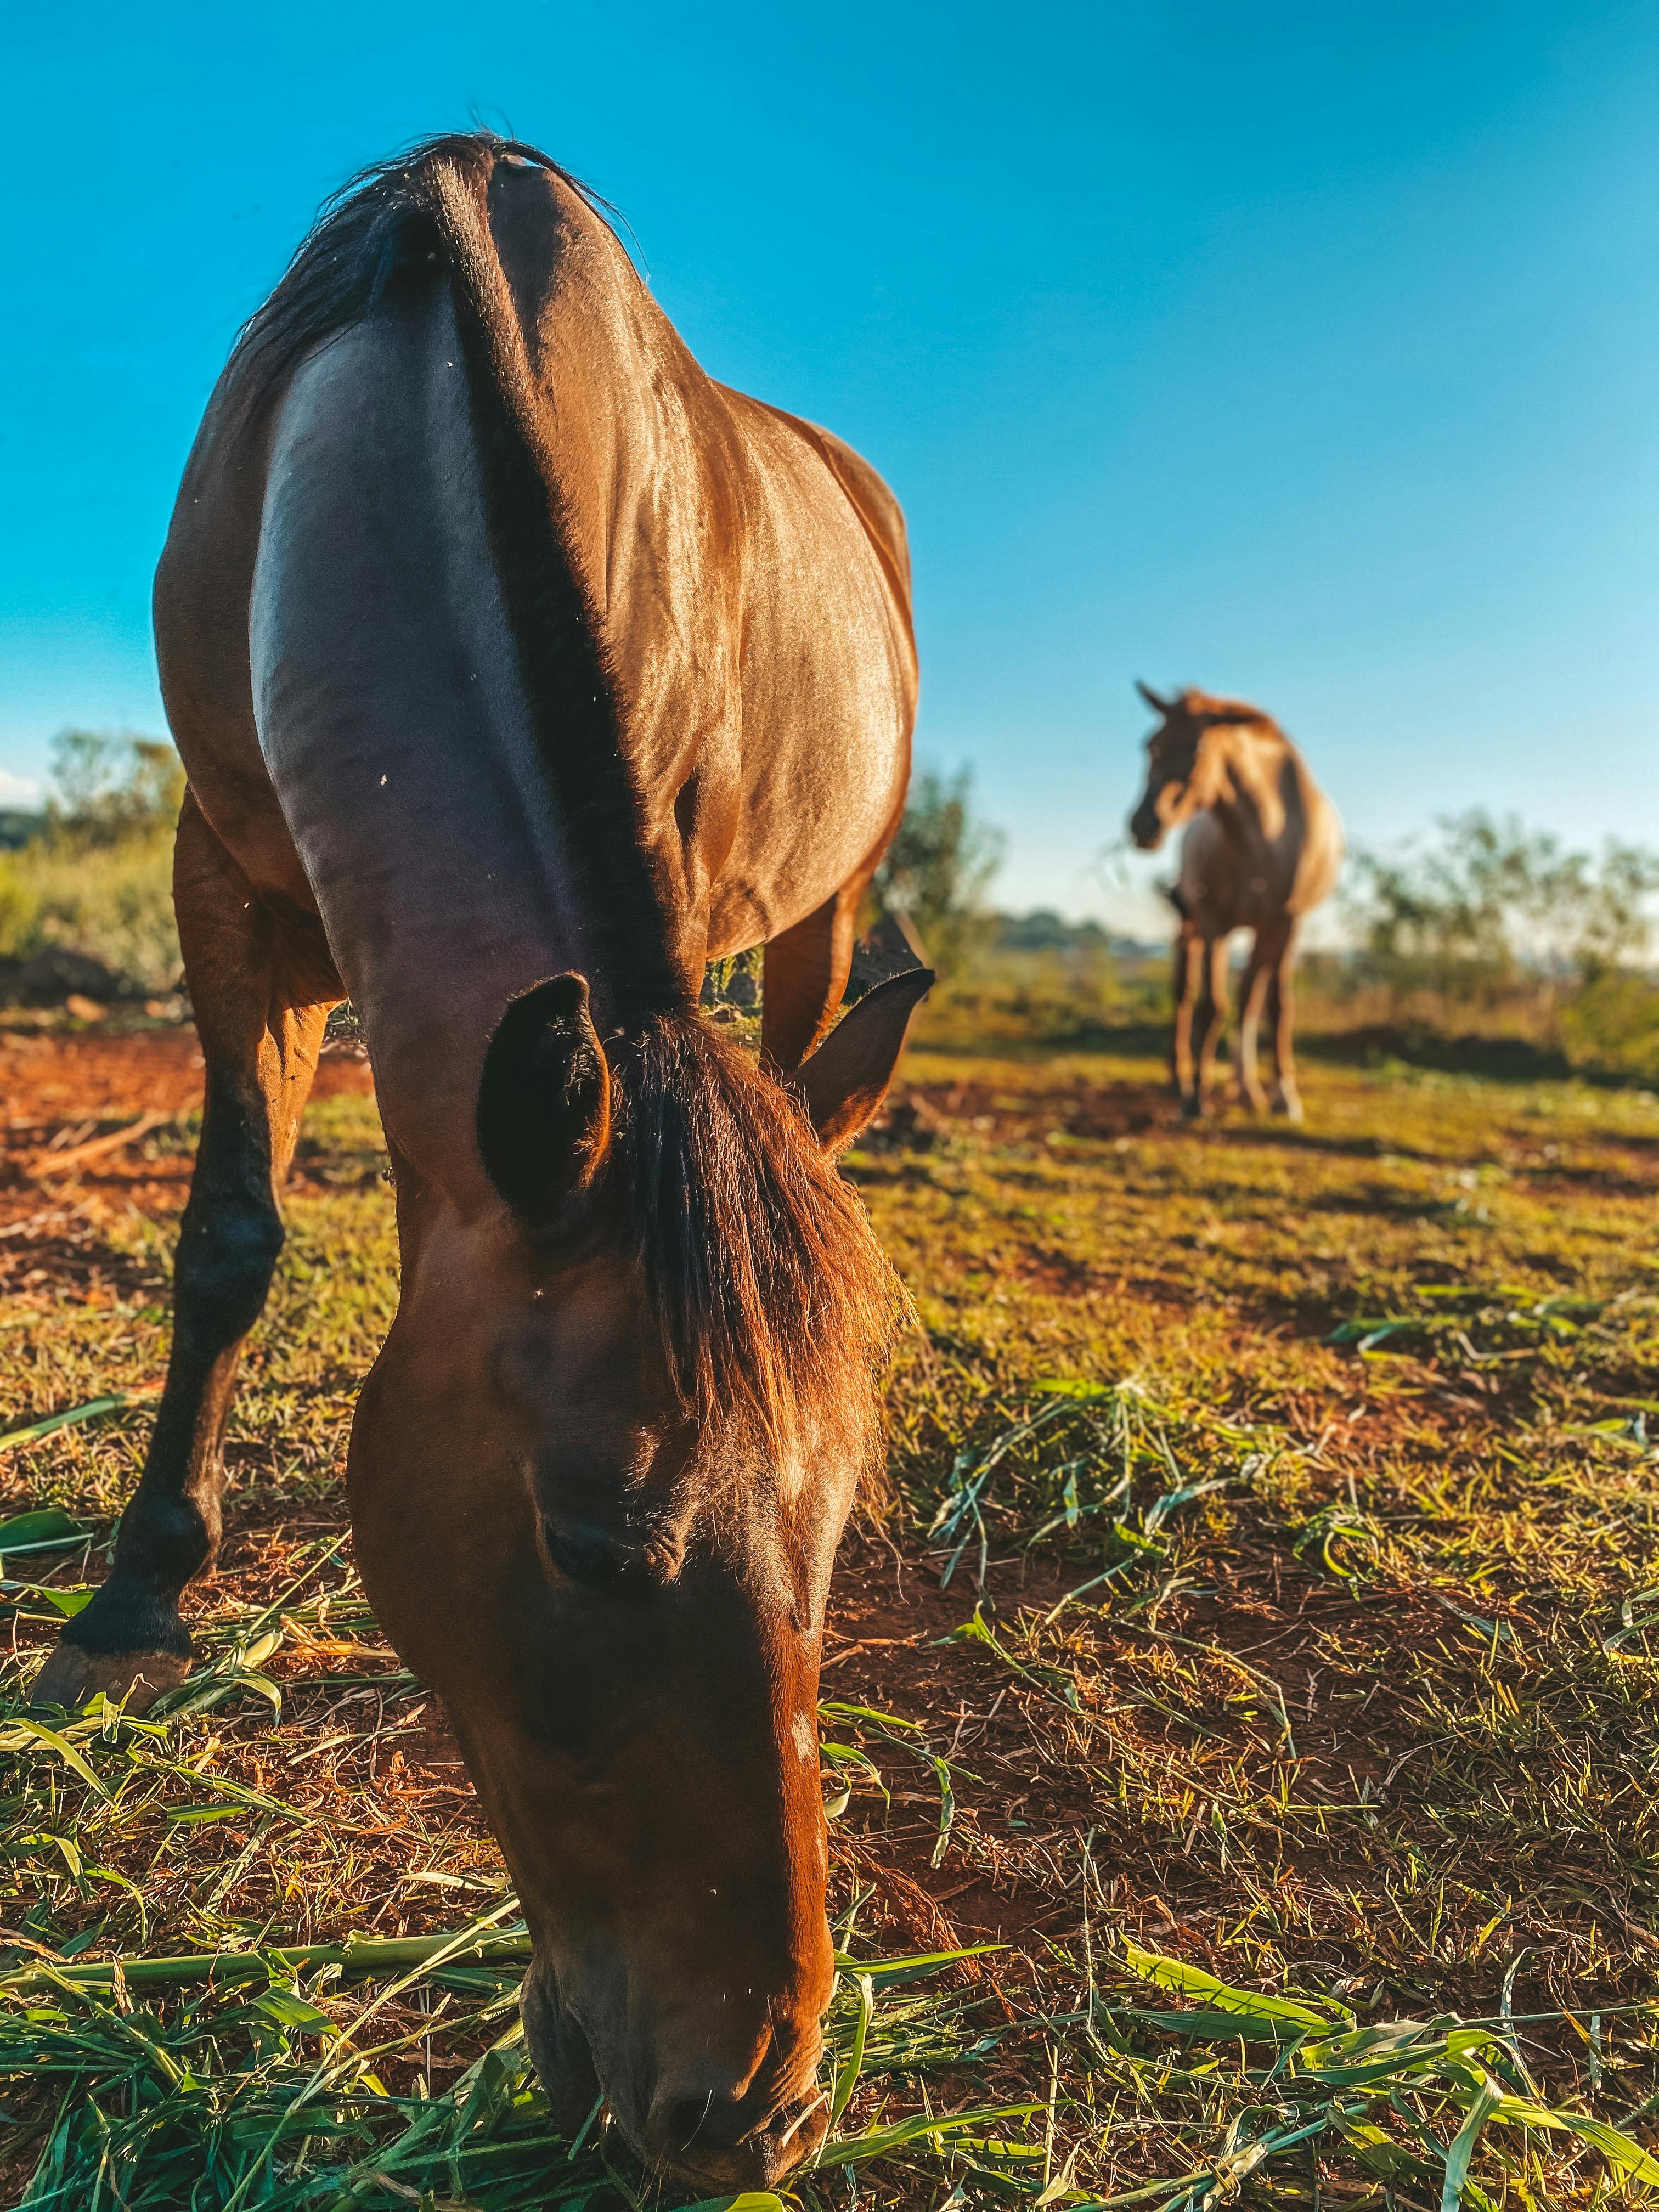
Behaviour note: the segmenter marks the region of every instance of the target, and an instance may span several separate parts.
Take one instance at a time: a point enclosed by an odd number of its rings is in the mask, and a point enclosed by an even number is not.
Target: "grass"
[[[891,1510],[848,1540],[831,1622],[822,1715],[841,1978],[830,2022],[833,2148],[789,2193],[805,2207],[1053,2204],[1559,2207],[1643,2202],[1659,2182],[1659,1885],[1656,1417],[1659,1110],[1638,1091],[1310,1061],[1308,1127],[1175,1125],[1146,1054],[1037,1053],[1010,1027],[988,1048],[953,1017],[908,1060],[894,1115],[849,1163],[921,1316],[892,1377]],[[8,1354],[0,1502],[68,1520],[0,1537],[13,1638],[0,1683],[0,2066],[8,2080],[3,2202],[111,2206],[628,2203],[641,2185],[598,2122],[580,2146],[556,2145],[514,2031],[515,1907],[439,1713],[380,1641],[342,1542],[340,1467],[352,1393],[390,1314],[395,1243],[371,1104],[341,1091],[307,1121],[283,1272],[233,1419],[231,1537],[196,1616],[210,1667],[143,1723],[94,1712],[47,1737],[24,1725],[21,1695],[58,1619],[90,1579],[137,1466],[165,1340],[165,1260],[193,1133],[188,1110],[82,1173],[0,1188],[0,1336]],[[188,1095],[187,1072],[115,1078],[116,1039],[16,1048],[17,1154]],[[17,1430],[123,1396],[97,1416],[25,1437]]]

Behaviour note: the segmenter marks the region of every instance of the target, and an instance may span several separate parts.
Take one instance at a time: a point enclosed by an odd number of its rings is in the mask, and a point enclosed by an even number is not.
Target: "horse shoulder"
[[[1182,836],[1176,886],[1182,912],[1194,931],[1206,937],[1237,927],[1236,917],[1239,892],[1237,854],[1213,811],[1204,808],[1193,816]]]

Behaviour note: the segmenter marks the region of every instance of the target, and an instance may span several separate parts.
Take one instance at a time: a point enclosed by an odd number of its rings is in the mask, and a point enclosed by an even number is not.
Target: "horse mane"
[[[685,1407],[703,1425],[738,1417],[777,1443],[806,1447],[826,1431],[861,1431],[866,1475],[872,1471],[880,1431],[878,1378],[905,1301],[897,1279],[880,1248],[859,1197],[825,1152],[800,1103],[691,1010],[672,1009],[654,1015],[626,1045],[612,1047],[614,1130],[629,1234],[670,1373]]]
[[[1178,696],[1177,704],[1193,719],[1255,728],[1284,738],[1285,734],[1274,719],[1266,712],[1245,702],[1212,696],[1191,686],[1184,688]]]
[[[430,281],[446,255],[434,183],[439,167],[447,167],[482,191],[500,159],[508,156],[546,170],[574,191],[608,225],[614,212],[608,202],[540,149],[524,141],[485,131],[433,134],[380,161],[365,166],[328,196],[274,289],[240,327],[223,380],[243,408],[254,414],[269,405],[284,379],[307,352],[367,317],[403,284]]]

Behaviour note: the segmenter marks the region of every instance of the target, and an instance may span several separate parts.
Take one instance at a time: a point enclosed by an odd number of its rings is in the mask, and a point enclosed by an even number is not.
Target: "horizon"
[[[1659,44],[1646,6],[1423,8],[1284,6],[1265,24],[1225,4],[1060,9],[1023,45],[987,7],[848,10],[830,27],[742,6],[695,26],[654,5],[580,22],[522,3],[461,27],[429,6],[360,9],[346,27],[307,0],[280,21],[226,25],[198,4],[174,10],[161,36],[112,8],[22,33],[7,223],[15,287],[42,336],[1,360],[0,799],[42,777],[51,734],[73,725],[165,733],[149,641],[148,582],[195,422],[236,328],[273,283],[327,190],[415,134],[481,118],[544,144],[623,210],[623,238],[708,372],[829,425],[866,453],[896,488],[910,526],[924,685],[918,763],[974,771],[975,810],[1009,836],[997,903],[1133,927],[1169,855],[1132,863],[1121,892],[1101,867],[1134,797],[1147,717],[1132,686],[1190,682],[1262,704],[1294,737],[1359,845],[1384,848],[1477,805],[1595,850],[1609,838],[1659,843],[1659,665],[1651,619],[1659,450],[1647,365],[1659,337]]]

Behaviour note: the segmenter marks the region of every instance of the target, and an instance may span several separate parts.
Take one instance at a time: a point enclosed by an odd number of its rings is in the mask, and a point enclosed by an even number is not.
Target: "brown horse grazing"
[[[177,908],[207,1072],[204,1130],[178,1254],[172,1358],[149,1455],[106,1581],[44,1669],[40,1699],[151,1696],[189,1668],[179,1597],[219,1540],[222,1435],[240,1342],[260,1310],[283,1239],[277,1203],[330,1006],[349,994],[362,1018],[395,1176],[401,1254],[400,1307],[356,1408],[349,1466],[353,1527],[366,1588],[396,1649],[443,1698],[534,1937],[523,2013],[555,2109],[573,2121],[602,2093],[621,2131],[656,2171],[707,2191],[767,2185],[817,2146],[827,2122],[816,2075],[833,1972],[815,1712],[824,1607],[836,1544],[879,1438],[877,1376],[897,1288],[834,1157],[879,1104],[927,975],[893,978],[824,1036],[843,991],[857,903],[902,810],[916,684],[902,521],[880,479],[830,435],[709,381],[653,301],[591,198],[534,148],[472,134],[443,138],[366,173],[330,207],[237,345],[198,435],[157,577],[155,618],[166,702],[191,783],[178,837]],[[758,1068],[695,1012],[706,958],[766,941],[763,1063]]]
[[[1184,1112],[1194,1118],[1207,1113],[1216,1054],[1227,1017],[1231,933],[1247,927],[1254,938],[1241,988],[1238,1078],[1246,1102],[1258,1113],[1268,1106],[1258,1069],[1258,1034],[1265,1011],[1274,1047],[1274,1106],[1294,1121],[1303,1116],[1294,1070],[1292,973],[1299,923],[1334,887],[1344,852],[1340,821],[1294,746],[1268,715],[1243,702],[1212,697],[1189,688],[1166,701],[1139,682],[1139,694],[1162,719],[1147,742],[1149,765],[1146,788],[1128,823],[1139,848],[1156,851],[1167,830],[1186,823],[1177,883],[1170,896],[1181,918],[1176,951],[1172,1077]],[[1197,1011],[1199,1044],[1195,1066],[1192,1036]]]

